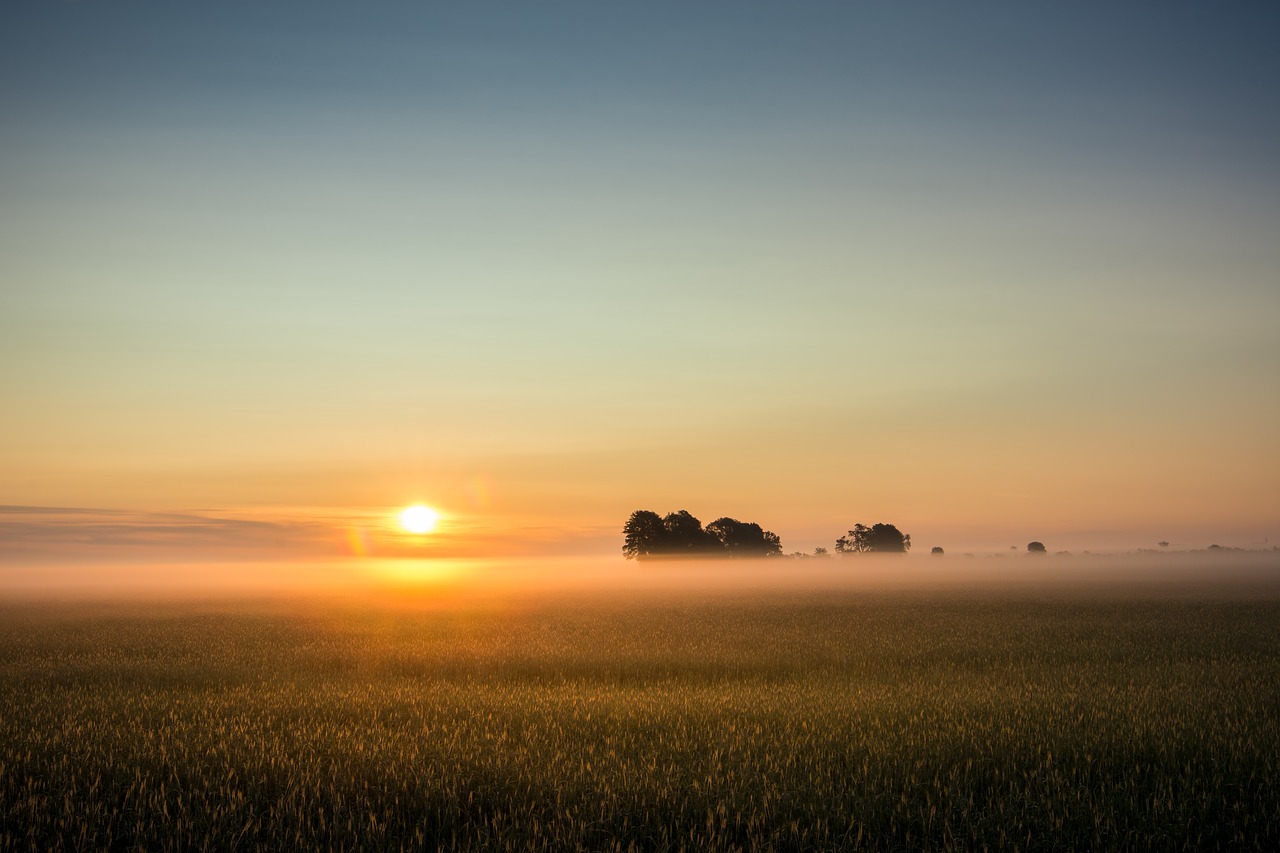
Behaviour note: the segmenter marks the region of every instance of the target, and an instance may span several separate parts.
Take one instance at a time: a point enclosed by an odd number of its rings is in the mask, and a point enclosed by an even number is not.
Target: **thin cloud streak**
[[[56,552],[89,548],[102,552],[156,548],[194,550],[240,550],[271,551],[313,549],[334,536],[326,524],[304,521],[279,522],[193,513],[131,511],[115,509],[0,505],[0,558],[45,551]]]

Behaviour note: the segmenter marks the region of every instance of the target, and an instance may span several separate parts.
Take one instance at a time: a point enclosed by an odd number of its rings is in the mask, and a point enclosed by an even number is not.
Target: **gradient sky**
[[[180,547],[216,551],[276,543],[310,553],[428,548],[446,554],[618,552],[621,522],[636,507],[753,520],[780,534],[786,551],[826,546],[855,522],[894,521],[922,548],[1000,548],[1038,538],[1057,548],[1275,544],[1280,531],[1280,8],[1270,3],[324,3],[8,3],[0,14],[0,465],[0,535],[23,560],[67,548]],[[418,499],[447,513],[439,537],[412,547],[382,530],[389,511]]]

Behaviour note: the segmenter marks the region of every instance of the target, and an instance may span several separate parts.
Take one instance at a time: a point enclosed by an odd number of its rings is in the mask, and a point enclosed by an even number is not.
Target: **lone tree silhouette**
[[[780,554],[782,549],[779,537],[756,524],[725,517],[716,520],[704,529],[699,520],[686,510],[672,512],[663,517],[649,510],[636,510],[624,525],[623,555],[628,559],[692,556],[703,557],[765,557]]]
[[[1046,545],[1038,541],[1032,541],[1027,546],[1028,553],[1035,554],[1040,554],[1047,553]]]
[[[934,546],[931,550],[931,555],[938,556],[942,556],[945,554],[944,549],[940,546]]]
[[[836,551],[843,554],[856,553],[904,553],[909,550],[911,544],[909,534],[902,534],[894,524],[878,523],[870,527],[857,523],[847,535],[836,540]]]

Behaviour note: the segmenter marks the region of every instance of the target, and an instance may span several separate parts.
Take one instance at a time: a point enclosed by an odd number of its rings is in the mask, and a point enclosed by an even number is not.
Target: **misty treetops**
[[[782,555],[781,539],[773,532],[765,530],[758,524],[725,517],[720,518],[703,527],[700,521],[686,510],[668,513],[665,517],[648,510],[636,510],[624,525],[623,555],[628,559],[683,557],[719,557],[742,558],[776,557]],[[910,548],[910,536],[902,533],[892,524],[879,523],[869,527],[860,523],[836,541],[836,551],[842,553],[865,553],[869,552],[904,553]]]

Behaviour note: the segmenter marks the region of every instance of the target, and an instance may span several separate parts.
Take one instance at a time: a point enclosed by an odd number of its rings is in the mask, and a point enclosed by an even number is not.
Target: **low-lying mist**
[[[1001,593],[1024,591],[1059,594],[1112,592],[1134,594],[1280,595],[1280,550],[1246,552],[1212,551],[1110,555],[1005,555],[995,556],[866,555],[748,560],[625,560],[613,556],[480,559],[347,559],[339,560],[6,565],[0,568],[0,599],[326,598],[432,604],[566,597],[727,596],[894,591]]]

